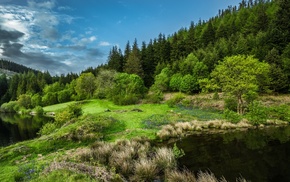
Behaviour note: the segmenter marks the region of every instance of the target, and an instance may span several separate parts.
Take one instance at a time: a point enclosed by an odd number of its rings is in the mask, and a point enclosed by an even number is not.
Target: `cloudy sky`
[[[48,70],[52,75],[73,72],[77,73],[91,66],[94,67],[107,61],[108,53],[112,46],[117,45],[123,50],[127,41],[133,42],[136,37],[140,46],[143,41],[147,42],[151,39],[157,38],[158,34],[162,33],[167,36],[177,31],[182,27],[188,27],[191,21],[198,22],[199,19],[206,20],[211,17],[217,15],[219,9],[224,9],[231,5],[237,5],[240,0],[129,0],[0,0],[0,57],[5,58],[14,62],[39,70],[44,71]]]

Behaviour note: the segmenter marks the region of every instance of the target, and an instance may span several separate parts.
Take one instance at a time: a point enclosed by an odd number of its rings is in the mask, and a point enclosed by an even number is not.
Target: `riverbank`
[[[171,137],[181,137],[192,132],[207,132],[221,130],[226,131],[230,131],[234,128],[232,124],[223,120],[223,113],[217,110],[203,109],[196,108],[170,107],[166,104],[143,104],[127,106],[118,106],[106,100],[90,100],[80,103],[84,115],[78,118],[73,118],[68,120],[58,128],[51,128],[47,124],[48,132],[38,138],[28,141],[21,142],[7,147],[0,148],[0,181],[28,180],[35,181],[55,181],[68,180],[75,181],[79,179],[86,181],[96,181],[98,178],[107,180],[112,178],[120,180],[124,179],[132,181],[162,179],[160,180],[169,179],[169,174],[175,174],[174,179],[178,177],[194,179],[199,177],[185,171],[181,171],[177,170],[177,166],[173,167],[161,167],[160,165],[170,166],[167,161],[158,163],[159,150],[166,150],[171,153],[175,150],[171,147],[161,148],[150,145],[151,141],[156,141],[167,140]],[[66,104],[45,107],[43,111],[48,112],[62,113],[70,105],[75,103],[64,103]],[[168,132],[168,127],[173,127],[176,131],[170,130],[170,137],[161,138],[159,134],[166,127]],[[171,154],[163,157],[174,163],[179,156],[174,156],[174,161]],[[247,125],[241,128],[253,127],[245,124],[242,120],[240,126]],[[199,172],[206,176],[214,178],[212,174]],[[114,158],[114,156],[123,156],[123,158]],[[101,162],[101,158],[106,158],[105,162]],[[171,135],[175,132],[178,135]],[[107,174],[101,177],[100,174]],[[107,157],[99,158],[103,155]],[[147,174],[142,173],[147,170]]]

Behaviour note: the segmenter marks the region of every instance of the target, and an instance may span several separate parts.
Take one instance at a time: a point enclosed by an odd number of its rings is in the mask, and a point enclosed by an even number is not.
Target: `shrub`
[[[284,121],[288,121],[289,123],[290,119],[290,115],[289,106],[285,105],[280,105],[278,106],[274,106],[269,109],[269,117],[272,119],[276,119]]]
[[[178,93],[176,94],[170,99],[165,103],[167,103],[169,107],[173,107],[182,101],[185,97],[185,95],[181,93]]]
[[[17,101],[10,101],[10,102],[2,104],[1,107],[1,112],[12,113],[17,112],[20,108],[20,107]]]
[[[81,116],[83,113],[81,106],[81,104],[79,103],[75,103],[77,104],[72,104],[68,106],[68,112],[72,114],[72,116],[77,117]]]
[[[267,108],[260,103],[261,102],[255,101],[249,105],[249,111],[246,115],[247,118],[252,124],[257,125],[266,123],[266,122],[268,118],[268,112]]]
[[[73,117],[72,113],[71,113],[66,110],[63,111],[58,113],[57,112],[55,118],[55,122],[57,126],[61,126],[72,119]]]
[[[233,123],[237,123],[241,121],[242,117],[242,116],[238,114],[238,113],[228,109],[225,109],[223,115],[224,113],[224,118],[229,122]]]
[[[175,158],[177,159],[183,157],[185,154],[183,150],[184,149],[179,149],[176,144],[175,142],[173,149],[173,153]]]
[[[237,112],[237,104],[238,106],[237,101],[236,99],[232,97],[229,97],[225,99],[224,102],[224,108],[229,110]]]
[[[52,134],[50,133],[54,132],[57,127],[55,123],[46,123],[46,124],[42,126],[42,127],[38,133],[38,134],[42,136],[45,135]]]
[[[161,103],[159,102],[163,101],[163,97],[164,97],[163,93],[160,91],[156,90],[156,91],[149,92],[146,97],[147,102],[150,103]]]
[[[40,106],[36,106],[33,110],[35,111],[37,115],[43,115],[44,111],[42,107]]]

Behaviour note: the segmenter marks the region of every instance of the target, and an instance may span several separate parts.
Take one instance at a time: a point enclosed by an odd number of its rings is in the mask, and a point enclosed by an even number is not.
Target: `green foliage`
[[[34,113],[35,111],[37,115],[43,115],[44,111],[42,107],[41,106],[37,106],[33,109],[34,111]]]
[[[96,98],[101,98],[99,99],[107,98],[109,95],[113,86],[114,82],[114,78],[117,73],[115,71],[107,70],[101,70],[98,74],[96,78],[96,83],[95,81],[96,87],[96,89],[94,94]]]
[[[40,94],[36,93],[38,94],[34,94],[31,98],[31,103],[33,107],[40,106],[42,106],[42,96],[41,98]]]
[[[62,103],[67,102],[71,100],[71,94],[69,90],[67,89],[60,91],[57,93],[57,97],[58,103]]]
[[[168,90],[169,89],[169,85],[171,76],[172,73],[170,69],[166,67],[167,68],[162,69],[161,73],[159,73],[159,74],[155,76],[155,81],[153,85],[151,86],[154,87],[154,90],[159,90],[163,92]]]
[[[254,101],[249,105],[247,115],[246,113],[246,118],[254,125],[265,124],[268,118],[269,118],[268,113],[268,109],[259,102],[258,101]]]
[[[32,107],[31,96],[27,94],[23,94],[18,97],[18,101],[17,101],[20,107],[24,107],[26,109],[31,109]]]
[[[70,104],[68,107],[68,112],[72,114],[72,116],[77,118],[78,117],[82,115],[83,114],[82,107],[80,103],[73,103],[75,104]]]
[[[191,75],[189,74],[188,74],[184,76],[181,81],[180,85],[180,89],[182,92],[189,93],[193,92],[198,90],[198,86],[197,79]]]
[[[92,73],[82,73],[78,79],[77,77],[76,83],[75,90],[78,95],[80,99],[88,99],[92,98],[94,92],[96,88],[95,83],[96,78],[95,77]]]
[[[171,77],[169,85],[171,90],[174,91],[180,91],[181,87],[180,84],[181,86],[182,79],[182,75],[180,73],[176,73],[178,74],[175,74]]]
[[[64,124],[71,120],[73,118],[73,114],[66,110],[63,111],[58,113],[56,113],[55,118],[55,124],[59,127],[60,127]]]
[[[174,143],[173,150],[174,155],[176,159],[183,157],[185,154],[183,149],[179,149],[176,144],[177,143]]]
[[[146,99],[145,97],[147,103],[160,103],[162,100],[163,102],[164,96],[162,92],[157,90],[158,91],[148,91],[150,92],[146,95]]]
[[[244,112],[245,102],[243,97],[250,92],[252,96],[253,93],[258,91],[258,78],[262,77],[266,79],[269,72],[269,65],[266,63],[260,62],[252,56],[236,55],[238,56],[226,57],[224,61],[219,63],[211,74],[213,80],[216,84],[220,86],[223,92],[236,98],[238,102],[237,112],[241,114]]]
[[[2,104],[1,107],[1,112],[13,113],[18,111],[20,109],[19,105],[17,101],[10,101],[10,102]]]
[[[228,109],[225,109],[223,115],[224,113],[224,117],[228,122],[235,123],[235,124],[241,121],[242,117],[242,116],[238,114],[238,113]]]
[[[284,104],[283,105],[275,106],[270,107],[269,110],[269,118],[274,119],[283,120],[281,121],[286,121],[290,122],[290,113],[289,106]]]
[[[237,101],[235,98],[231,97],[228,97],[224,99],[224,108],[229,110],[237,112],[237,104],[238,106]]]
[[[57,92],[49,92],[42,97],[42,102],[44,106],[53,105],[58,103],[57,94]]]
[[[49,123],[51,122],[47,123],[44,125],[42,127],[38,133],[38,134],[42,136],[44,135],[48,135],[55,131],[57,129],[57,125],[54,123]]]
[[[139,100],[139,99],[143,98],[146,90],[143,80],[137,75],[124,73],[120,73],[115,76],[114,81],[113,87],[110,93],[110,99],[115,103],[121,105],[125,105],[136,104]]]
[[[169,107],[173,107],[180,103],[184,98],[185,100],[185,95],[181,93],[178,93],[173,96],[173,97],[166,101],[166,103]]]

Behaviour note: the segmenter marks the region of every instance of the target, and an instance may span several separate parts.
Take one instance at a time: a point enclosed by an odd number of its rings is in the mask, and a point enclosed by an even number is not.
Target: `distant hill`
[[[4,74],[9,78],[10,78],[14,75],[18,73],[12,71],[0,68],[0,77],[3,73]]]
[[[4,73],[8,75],[12,75],[16,73],[23,73],[31,71],[35,73],[40,72],[38,71],[20,64],[18,64],[14,62],[2,59],[0,59],[0,74],[4,74]]]

